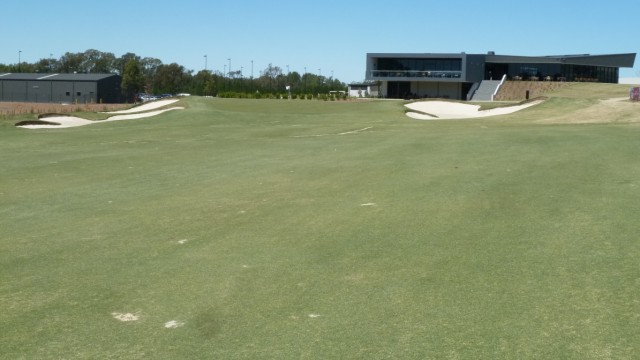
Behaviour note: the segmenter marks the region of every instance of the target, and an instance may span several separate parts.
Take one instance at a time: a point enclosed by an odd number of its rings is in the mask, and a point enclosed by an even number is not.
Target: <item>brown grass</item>
[[[592,99],[579,101],[568,102],[564,99],[557,99],[559,105],[563,111],[557,111],[551,116],[541,117],[535,120],[536,123],[564,123],[580,124],[591,123],[632,123],[636,124],[640,123],[640,104],[623,98],[602,100]]]
[[[71,104],[67,105],[52,103],[34,103],[12,102],[0,102],[0,116],[15,116],[31,114],[36,115],[48,113],[65,114],[79,112],[96,112],[113,111],[126,109],[131,107],[131,104]]]
[[[533,81],[506,81],[500,89],[495,98],[496,101],[518,101],[525,100],[527,91],[529,91],[529,98],[531,99],[544,96],[550,92],[554,92],[567,87],[571,83],[561,82]]]

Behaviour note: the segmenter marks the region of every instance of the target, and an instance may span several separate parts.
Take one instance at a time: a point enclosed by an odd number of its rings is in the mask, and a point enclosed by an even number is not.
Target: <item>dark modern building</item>
[[[485,82],[507,80],[593,82],[618,83],[620,67],[634,67],[636,53],[600,55],[524,56],[497,55],[493,52],[484,54],[451,53],[447,54],[411,53],[368,53],[367,57],[366,80],[380,82],[382,95],[389,98],[422,97],[434,97],[458,99],[468,99]]]
[[[116,103],[121,101],[121,76],[113,74],[53,74],[31,73],[0,73],[0,101],[7,102],[30,102],[53,103]]]

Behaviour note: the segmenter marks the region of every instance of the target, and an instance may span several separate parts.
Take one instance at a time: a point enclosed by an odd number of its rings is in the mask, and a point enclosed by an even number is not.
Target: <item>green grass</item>
[[[633,123],[539,124],[535,121],[582,108],[578,96],[556,96],[547,103],[515,114],[479,120],[417,121],[405,117],[401,101],[329,102],[189,98],[187,110],[174,111],[152,118],[54,130],[25,130],[6,125],[0,128],[0,253],[1,358],[306,359],[633,359],[640,351],[640,294],[637,229],[640,206],[639,114]],[[121,322],[112,317],[112,312],[139,314],[139,321]],[[163,325],[173,319],[185,325],[169,330]]]

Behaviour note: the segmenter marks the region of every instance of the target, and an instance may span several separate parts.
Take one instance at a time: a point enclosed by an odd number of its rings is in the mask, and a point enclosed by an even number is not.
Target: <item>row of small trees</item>
[[[289,99],[294,100],[298,99],[303,100],[322,100],[326,101],[347,100],[348,97],[346,92],[333,93],[303,94],[278,92],[274,93],[261,93],[257,90],[255,93],[235,92],[220,92],[217,96],[221,98],[231,98],[270,99]]]
[[[334,78],[308,73],[289,72],[285,74],[280,67],[270,64],[255,78],[245,76],[240,70],[223,73],[218,71],[202,70],[195,73],[176,63],[164,64],[158,58],[142,57],[130,52],[118,57],[111,53],[91,49],[80,53],[66,53],[58,59],[50,58],[42,59],[34,63],[22,62],[18,64],[0,65],[0,72],[47,73],[113,73],[122,75],[122,88],[123,96],[126,101],[132,101],[138,93],[144,92],[156,94],[165,94],[190,93],[195,95],[216,96],[221,93],[230,94],[264,94],[286,93],[287,97],[292,93],[298,97],[302,94],[327,94],[331,91],[345,91],[347,85]]]

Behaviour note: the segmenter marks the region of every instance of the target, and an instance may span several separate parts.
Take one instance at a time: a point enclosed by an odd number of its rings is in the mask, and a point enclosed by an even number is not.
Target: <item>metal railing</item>
[[[495,97],[499,91],[499,90],[504,83],[507,77],[506,73],[502,78],[491,97],[491,101],[494,101]]]

